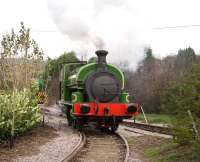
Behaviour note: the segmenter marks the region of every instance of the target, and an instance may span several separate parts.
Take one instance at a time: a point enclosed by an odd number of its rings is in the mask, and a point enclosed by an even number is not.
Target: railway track
[[[75,162],[109,162],[113,161],[120,162],[126,162],[128,161],[129,153],[129,149],[128,144],[124,137],[117,133],[113,134],[109,132],[102,132],[99,130],[85,130],[84,134],[85,138],[85,144],[82,148],[71,160],[67,159],[66,159],[62,162],[68,162],[66,161]]]
[[[93,129],[90,127],[86,128],[85,127],[83,132],[78,132],[80,137],[80,139],[76,146],[74,148],[61,162],[112,162],[110,161],[119,162],[126,162],[128,161],[129,153],[129,148],[128,143],[124,137],[118,133],[114,133],[114,134],[110,132],[101,131],[97,129]],[[50,109],[46,109],[41,106],[41,110],[44,116],[45,121],[47,116],[48,118],[47,122],[51,124],[51,117],[57,118],[61,118],[66,119],[66,117],[62,116],[60,112],[58,111],[53,110],[53,111]],[[59,122],[59,127],[61,127],[60,124]],[[62,125],[64,124],[63,122]]]
[[[76,155],[77,154],[79,153],[86,143],[86,138],[84,133],[80,133],[79,131],[79,134],[80,138],[78,143],[72,151],[70,152],[68,156],[64,158],[61,162],[67,162],[72,161],[72,160]]]
[[[122,125],[124,125],[128,127],[141,129],[144,130],[152,132],[154,132],[162,134],[172,135],[171,129],[169,127],[165,126],[152,125],[148,124],[140,123],[134,123],[134,122],[130,120],[130,121],[128,120],[124,120],[126,121],[123,121]]]

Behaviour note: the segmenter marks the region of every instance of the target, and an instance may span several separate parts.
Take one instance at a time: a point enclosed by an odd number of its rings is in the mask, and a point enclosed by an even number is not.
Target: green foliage
[[[78,61],[78,59],[75,54],[74,52],[64,52],[63,54],[56,59],[52,59],[48,58],[45,68],[45,73],[47,76],[45,77],[50,77],[48,76],[52,77],[54,74],[59,72],[61,65],[65,62],[73,62]]]
[[[40,90],[44,90],[48,96],[48,105],[53,104],[58,100],[60,99],[60,95],[59,90],[60,92],[59,76],[60,78],[59,73],[64,62],[65,63],[71,62],[75,62],[79,61],[74,52],[64,52],[61,56],[55,59],[52,59],[48,58],[43,73],[42,72],[38,80],[38,83]],[[74,66],[70,66],[69,72],[68,74],[72,72],[72,71],[76,65],[72,65]]]
[[[134,101],[141,103],[146,113],[162,113],[161,95],[165,90],[168,86],[170,82],[174,81],[175,83],[174,87],[169,86],[172,90],[177,88],[179,86],[177,83],[182,80],[183,75],[191,70],[192,65],[198,61],[200,57],[196,55],[193,49],[189,47],[189,48],[179,50],[177,55],[168,56],[162,59],[156,58],[151,48],[146,48],[144,58],[140,63],[135,73],[129,70],[129,72],[125,72],[126,85],[126,89],[130,92],[130,94],[134,95],[135,99]],[[167,103],[169,108],[170,106],[171,112],[176,111],[174,107],[176,100],[172,96],[171,100],[174,100]],[[173,94],[172,92],[167,95]]]
[[[150,149],[146,149],[144,153],[145,155],[146,156],[151,159],[156,158],[154,157],[158,156],[159,152],[158,148],[148,148]]]
[[[199,152],[199,150],[195,150],[196,148],[187,145],[181,146],[178,143],[174,143],[173,141],[162,145],[158,147],[154,147],[146,149],[144,153],[145,153],[145,156],[149,158],[150,161],[163,162],[172,162],[176,161],[181,162],[191,162],[189,161],[195,162],[199,162],[200,157]]]
[[[195,133],[193,129],[192,128],[192,123],[190,118],[188,117],[190,116],[183,115],[181,114],[180,116],[180,114],[176,116],[176,119],[178,120],[174,120],[173,125],[173,133],[175,142],[179,143],[181,145],[187,145],[191,144],[191,143],[193,140],[195,136]]]
[[[200,153],[199,155],[200,151],[200,144],[195,142],[194,144],[193,142],[192,152],[194,153],[192,155],[194,159],[199,159],[200,161]]]
[[[146,61],[155,59],[154,55],[153,57],[153,52],[151,48],[147,48],[146,47],[145,52],[146,55],[144,60],[146,60]]]
[[[199,110],[200,102],[200,64],[196,64],[198,65],[194,65],[191,71],[185,75],[179,80],[170,84],[170,86],[166,89],[162,98],[163,108],[164,109],[173,114],[186,114],[187,112],[187,110],[191,110],[192,114],[196,116],[194,117],[199,117],[200,115],[200,108]]]
[[[157,147],[152,147],[145,150],[145,152],[144,152],[146,157],[149,158],[150,161],[163,162],[175,162],[173,161],[182,162],[191,162],[189,161],[195,162],[199,162],[200,157],[199,154],[199,149],[198,151],[193,148],[195,147],[188,147],[187,145],[181,146],[179,144],[172,141],[167,142],[167,143]]]
[[[191,67],[192,64],[196,62],[196,55],[194,51],[191,47],[189,47],[185,49],[180,49],[178,52],[178,53],[175,64],[175,69],[177,73],[183,74],[188,71],[190,71]]]
[[[36,86],[32,86],[34,82],[42,68],[43,60],[43,51],[39,47],[37,43],[30,36],[30,29],[25,28],[23,21],[20,25],[20,30],[16,33],[13,28],[10,34],[3,35],[0,47],[0,86],[1,90],[0,97],[0,141],[5,140],[11,137],[12,142],[13,137],[18,135],[32,128],[35,124],[39,122],[40,118],[40,114],[39,109],[37,105],[36,94],[37,91]]]
[[[91,57],[90,59],[89,57],[88,63],[97,63],[97,57]]]
[[[75,54],[74,52],[64,52],[64,54],[63,54],[59,57],[58,57],[57,61],[59,66],[60,65],[63,63],[68,62],[74,62],[78,61],[78,59]]]
[[[51,80],[54,75],[57,75],[58,77],[59,71],[61,67],[64,62],[74,62],[78,61],[78,59],[75,54],[74,52],[63,52],[65,53],[61,55],[61,56],[56,59],[50,59],[49,57],[45,66],[45,69],[42,75],[42,77],[46,85],[50,80]]]
[[[175,149],[177,148],[178,144],[171,141],[169,141],[167,142],[166,143],[156,147],[152,147],[148,148],[144,151],[145,156],[151,161],[162,162],[166,162],[181,161],[180,159],[179,161],[179,154],[178,156]],[[169,154],[168,152],[169,150]]]
[[[175,141],[179,143],[181,145],[189,145],[199,151],[198,148],[200,148],[200,140],[196,131],[200,132],[200,108],[199,110],[200,104],[200,64],[195,64],[197,65],[193,65],[190,71],[184,75],[180,79],[175,82],[171,83],[164,93],[163,97],[162,98],[162,106],[165,111],[176,116],[175,120],[172,121],[173,127],[174,137]],[[197,152],[193,151],[194,155]],[[191,112],[191,116],[189,112],[189,110]],[[195,124],[196,128],[193,128]]]
[[[25,132],[30,129],[36,124],[40,121],[40,114],[39,109],[37,105],[37,100],[35,99],[34,88],[30,91],[25,89],[24,90],[19,92],[17,91],[12,93],[2,94],[0,96],[0,141],[2,140],[6,140],[11,136],[16,136],[20,134]]]

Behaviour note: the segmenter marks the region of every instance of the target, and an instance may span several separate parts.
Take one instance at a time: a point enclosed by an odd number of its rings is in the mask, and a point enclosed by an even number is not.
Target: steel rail
[[[121,138],[125,144],[126,150],[126,154],[124,160],[124,162],[128,162],[128,161],[130,154],[130,149],[128,143],[128,142],[124,136],[118,132],[114,133]]]
[[[119,139],[115,142],[119,143],[117,142],[121,143],[123,147],[121,149],[123,148],[123,154],[121,154],[119,158],[122,159],[119,161],[128,162],[130,153],[130,149],[128,143],[128,142],[124,136],[119,132],[115,132],[114,134],[113,132],[113,137],[114,135],[116,139]],[[71,160],[65,160],[61,162],[71,161],[69,162],[74,161],[75,161],[80,158],[82,159],[83,157],[83,159],[87,158],[85,159],[89,158],[87,157],[88,155],[81,157],[82,155],[81,151],[85,152],[87,150],[87,152],[89,151],[93,151],[95,150],[90,150],[88,144],[89,144],[90,146],[91,142],[95,142],[94,141],[90,141],[95,137],[94,133],[92,136],[93,136],[91,139],[91,136],[85,135],[85,140],[87,144],[84,145],[87,147],[82,147],[82,149],[75,153],[70,159]],[[102,142],[104,142],[104,138],[109,138],[109,136],[103,136]],[[110,134],[111,136],[110,132],[103,132],[105,133],[109,133],[108,135]],[[112,143],[112,141],[110,144],[111,147]],[[80,154],[77,153],[81,152],[80,153]],[[94,159],[96,158],[94,157],[93,157]],[[85,133],[87,134],[87,132]],[[85,148],[86,150],[84,150]],[[77,154],[77,158],[76,156]],[[116,146],[117,148],[117,145]],[[106,152],[105,153],[106,155]],[[109,153],[108,154],[109,156]]]
[[[161,126],[148,124],[140,123],[136,123],[127,121],[123,121],[122,125],[124,125],[128,127],[141,129],[144,130],[152,132],[155,132],[163,134],[172,135],[172,132],[170,127],[165,126]]]
[[[66,157],[62,160],[59,162],[66,162],[70,161],[81,151],[84,146],[86,142],[86,137],[84,133],[79,132],[79,134],[80,138],[78,143],[77,144],[74,148],[72,151],[71,149],[71,152],[66,156],[68,157]]]

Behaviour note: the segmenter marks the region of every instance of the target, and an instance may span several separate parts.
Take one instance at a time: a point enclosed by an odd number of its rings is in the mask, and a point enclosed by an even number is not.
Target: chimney
[[[100,69],[105,70],[106,66],[106,57],[108,53],[108,51],[104,50],[99,50],[95,52],[98,57],[98,64]]]

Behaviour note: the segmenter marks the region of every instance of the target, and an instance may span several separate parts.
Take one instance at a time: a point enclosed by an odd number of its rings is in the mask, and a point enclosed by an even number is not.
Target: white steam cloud
[[[143,25],[142,21],[138,19],[137,11],[134,7],[132,0],[47,0],[48,8],[49,8],[55,23],[61,32],[67,35],[73,43],[73,50],[79,53],[83,54],[88,53],[89,57],[94,56],[94,51],[98,49],[105,49],[109,51],[108,60],[109,61],[117,63],[117,62],[128,61],[134,69],[137,64],[143,57],[144,41],[140,39],[140,29]]]

